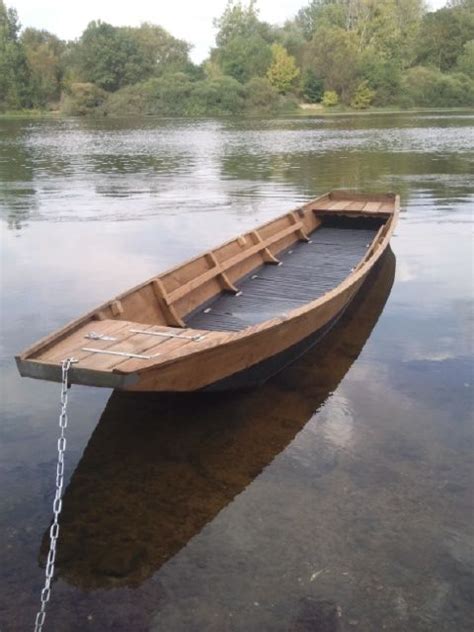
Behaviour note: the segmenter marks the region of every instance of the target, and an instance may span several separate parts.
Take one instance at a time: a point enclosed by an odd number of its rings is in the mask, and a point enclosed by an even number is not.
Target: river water
[[[403,208],[390,252],[364,292],[323,344],[257,391],[229,395],[125,396],[106,390],[74,386],[71,390],[64,506],[55,583],[44,629],[54,631],[204,632],[471,631],[474,575],[473,520],[473,306],[473,112],[304,118],[195,120],[165,119],[0,119],[1,338],[0,509],[0,631],[32,630],[42,584],[54,486],[59,385],[19,378],[12,356],[62,324],[130,286],[328,190],[339,188],[400,192]]]

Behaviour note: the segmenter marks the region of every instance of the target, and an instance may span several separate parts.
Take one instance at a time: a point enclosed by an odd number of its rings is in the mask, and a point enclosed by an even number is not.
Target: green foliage
[[[113,114],[208,115],[290,111],[295,105],[296,95],[312,103],[321,102],[330,108],[340,101],[360,110],[375,105],[392,105],[444,107],[472,105],[474,74],[474,0],[451,0],[443,10],[425,13],[423,0],[312,0],[281,28],[260,21],[255,0],[229,0],[224,12],[214,23],[217,29],[216,46],[202,66],[195,66],[189,59],[190,45],[157,25],[146,23],[138,27],[116,27],[100,21],[91,22],[77,42],[63,42],[51,33],[30,28],[21,33],[17,13],[0,1],[0,109],[51,108],[61,101],[63,111],[72,114],[105,113]]]
[[[271,85],[276,88],[278,92],[284,94],[288,92],[301,72],[296,65],[294,57],[290,56],[285,48],[278,43],[274,43],[271,47],[272,55],[272,62],[266,73]]]
[[[303,83],[302,85],[304,98],[311,103],[317,103],[321,102],[323,96],[324,90],[324,83],[317,75],[313,69],[307,69],[303,77]]]
[[[279,97],[276,89],[271,84],[267,78],[255,77],[245,84],[245,92],[246,108],[251,111],[263,112],[265,111],[270,112],[277,107]]]
[[[389,59],[375,54],[370,50],[366,50],[362,56],[359,69],[360,75],[366,80],[370,88],[376,92],[373,101],[374,105],[382,106],[392,104],[397,102],[399,95],[402,70],[400,65],[397,60]]]
[[[461,2],[450,8],[444,8],[432,13],[426,14],[422,24],[417,49],[417,60],[419,64],[433,65],[444,71],[449,71],[455,67],[458,57],[463,54],[464,45],[474,38],[474,7],[472,2]]]
[[[62,112],[66,114],[75,116],[80,115],[85,115],[95,113],[105,104],[107,97],[107,93],[102,89],[91,83],[75,83],[70,85],[68,92],[63,101],[61,108]]]
[[[470,40],[464,44],[463,50],[462,54],[458,57],[457,62],[457,70],[469,76],[474,79],[474,40]]]
[[[60,98],[61,85],[63,70],[61,57],[65,49],[65,44],[54,35],[46,31],[29,28],[22,33],[20,40],[24,48],[30,71],[30,81],[31,99],[34,107],[43,108],[52,103],[58,103]]]
[[[151,63],[130,30],[116,27],[100,21],[94,21],[89,24],[80,39],[77,56],[79,76],[86,82],[90,82],[107,91],[113,91],[125,85],[135,83],[150,75],[152,71]]]
[[[155,76],[161,76],[166,73],[173,73],[192,70],[192,65],[189,58],[190,45],[183,40],[177,39],[170,34],[162,27],[149,23],[143,23],[140,27],[136,28],[127,27],[124,30],[137,44],[143,59],[144,73]]]
[[[474,106],[474,81],[466,75],[460,73],[446,74],[435,68],[419,67],[410,68],[405,74],[402,81],[401,105],[411,107],[415,106],[430,107],[449,107]]]
[[[266,78],[255,77],[245,84],[245,111],[249,113],[258,114],[264,113],[269,114],[288,113],[294,110],[298,107],[295,99],[288,96],[280,95],[277,91]]]
[[[228,76],[224,76],[220,79],[199,81],[194,84],[190,99],[187,108],[187,114],[192,115],[224,115],[237,114],[242,111],[244,103],[244,88],[235,78]]]
[[[243,83],[247,81],[254,76],[264,76],[271,62],[272,57],[271,48],[260,35],[257,33],[247,38],[242,36],[237,36],[230,40],[226,47],[217,51],[215,57],[224,75],[228,75]]]
[[[376,94],[375,91],[370,88],[366,79],[358,85],[354,94],[351,101],[351,106],[355,109],[367,109],[372,103]]]
[[[216,38],[217,47],[212,51],[211,59],[217,63],[224,75],[228,75],[243,83],[247,81],[254,76],[264,76],[272,60],[272,54],[270,46],[272,35],[272,29],[264,23],[258,20],[258,13],[255,7],[255,0],[250,0],[249,6],[245,7],[239,2],[229,2],[222,16],[213,23],[219,29]]]
[[[326,88],[339,94],[344,102],[349,102],[352,94],[359,81],[358,70],[360,58],[356,34],[351,31],[347,31],[339,27],[322,27],[315,32],[312,41],[308,44],[306,60],[308,65],[314,68],[323,80]]]
[[[330,90],[324,92],[322,100],[322,105],[325,107],[333,107],[339,104],[339,98],[337,92]]]
[[[18,38],[20,27],[16,11],[11,8],[7,8],[2,0],[0,0],[0,110],[28,108],[32,106],[30,83],[30,73],[24,49]]]

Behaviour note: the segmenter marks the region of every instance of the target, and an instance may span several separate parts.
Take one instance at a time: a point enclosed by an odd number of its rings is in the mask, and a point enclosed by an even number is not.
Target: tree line
[[[203,64],[197,65],[190,60],[190,44],[173,36],[160,26],[146,23],[138,27],[116,27],[101,21],[92,21],[76,41],[64,41],[48,31],[31,28],[21,29],[16,10],[0,0],[0,111],[27,109],[59,109],[68,114],[102,113],[106,114],[213,115],[288,111],[304,102],[333,108],[339,104],[357,109],[373,106],[426,107],[474,106],[474,0],[452,0],[443,8],[434,12],[426,11],[423,0],[312,0],[281,27],[260,20],[256,0],[230,0],[221,16],[214,21],[217,31],[216,44]]]

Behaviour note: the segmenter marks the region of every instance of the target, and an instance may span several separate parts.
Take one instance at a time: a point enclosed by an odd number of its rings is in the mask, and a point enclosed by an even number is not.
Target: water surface
[[[296,631],[309,630],[470,631],[474,624],[472,609],[474,574],[472,473],[472,301],[473,115],[433,113],[298,119],[145,120],[0,120],[1,314],[2,421],[0,427],[0,629],[4,632],[31,629],[43,580],[45,537],[52,514],[59,385],[19,378],[12,359],[16,352],[99,302],[156,273],[329,189],[345,188],[401,192],[403,210],[389,255],[366,291],[323,345],[259,390],[230,396],[132,397],[75,385],[71,391],[66,490],[57,577],[45,629],[65,631]]]

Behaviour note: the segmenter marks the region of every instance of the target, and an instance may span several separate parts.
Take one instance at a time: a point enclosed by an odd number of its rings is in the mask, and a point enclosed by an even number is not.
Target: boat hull
[[[38,342],[16,357],[20,375],[60,382],[62,361],[72,359],[69,382],[130,391],[181,392],[207,390],[231,390],[261,384],[318,342],[340,317],[359,291],[387,248],[398,216],[399,198],[394,194],[366,194],[335,192],[318,197],[302,206],[151,279],[114,298]]]

